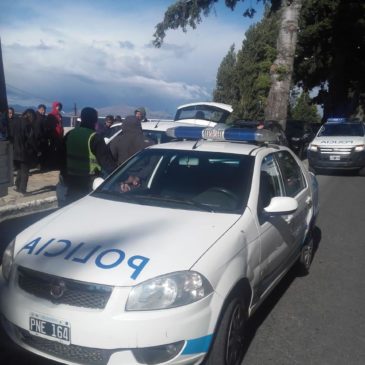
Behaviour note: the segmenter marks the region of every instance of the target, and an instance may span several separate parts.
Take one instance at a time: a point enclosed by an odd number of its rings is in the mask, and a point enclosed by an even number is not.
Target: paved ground
[[[8,193],[5,197],[0,197],[0,222],[7,219],[35,212],[57,207],[56,190],[56,185],[58,181],[59,171],[41,172],[35,169],[36,170],[31,170],[31,174],[29,178],[27,189],[27,194],[24,196],[14,190],[14,186],[8,188]]]

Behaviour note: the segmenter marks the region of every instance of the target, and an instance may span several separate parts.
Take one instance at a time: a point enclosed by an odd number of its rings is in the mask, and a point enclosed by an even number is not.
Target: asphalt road
[[[291,270],[250,320],[247,329],[248,346],[242,365],[361,365],[365,363],[365,264],[365,176],[345,175],[319,176],[321,209],[315,233],[315,240],[317,248],[310,274],[304,277],[297,277],[295,270]],[[12,344],[0,330],[0,362],[5,363],[16,363],[20,365],[47,364],[56,364],[37,357],[21,350]],[[0,246],[12,238],[14,234],[41,217],[42,213],[20,218],[0,224]]]

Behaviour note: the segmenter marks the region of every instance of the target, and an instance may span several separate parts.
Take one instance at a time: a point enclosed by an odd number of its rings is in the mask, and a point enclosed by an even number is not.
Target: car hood
[[[318,137],[311,143],[316,144],[322,146],[330,145],[345,146],[351,146],[355,145],[364,144],[364,137],[358,136],[331,136],[333,137],[327,136],[320,136],[322,137]]]
[[[58,276],[76,280],[116,286],[129,286],[166,273],[190,269],[194,264],[238,219],[240,215],[215,213],[165,208],[118,202],[88,196],[69,206],[64,208],[33,225],[16,237],[16,254],[15,263],[20,266]]]

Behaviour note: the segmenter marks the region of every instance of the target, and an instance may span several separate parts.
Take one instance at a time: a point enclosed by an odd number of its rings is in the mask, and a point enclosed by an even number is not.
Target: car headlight
[[[318,151],[318,146],[314,144],[310,144],[308,148],[310,151],[316,151],[314,152]]]
[[[209,295],[213,290],[207,279],[197,272],[187,271],[183,271],[160,276],[142,283],[132,288],[127,301],[126,310],[131,311],[154,310],[171,308],[186,305],[197,301]]]
[[[358,152],[360,152],[364,150],[365,149],[365,145],[358,145],[355,147],[355,151]]]
[[[13,240],[7,247],[3,254],[2,261],[2,273],[5,280],[8,281],[9,279],[10,273],[12,268],[14,255],[14,250],[15,240]]]

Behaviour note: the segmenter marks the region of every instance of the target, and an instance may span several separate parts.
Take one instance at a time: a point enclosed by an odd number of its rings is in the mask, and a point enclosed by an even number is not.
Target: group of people
[[[133,115],[127,116],[124,120],[120,117],[106,116],[103,130],[97,130],[98,120],[98,111],[91,107],[85,107],[81,112],[81,121],[79,125],[65,134],[62,122],[62,103],[54,102],[50,113],[46,114],[46,106],[41,103],[36,111],[32,108],[27,109],[19,116],[15,116],[15,110],[10,107],[6,116],[2,118],[0,132],[2,137],[6,137],[13,144],[13,154],[14,166],[17,171],[14,189],[20,193],[26,194],[29,172],[32,167],[40,166],[41,171],[54,170],[60,170],[60,178],[67,190],[66,203],[73,201],[87,194],[91,189],[94,178],[100,176],[104,177],[111,173],[115,168],[141,149],[152,143],[143,136],[141,123],[146,120],[146,112],[143,107],[136,109]],[[122,123],[122,132],[107,145],[104,139],[113,123]]]
[[[27,187],[30,169],[37,166],[44,170],[57,168],[57,163],[62,147],[63,131],[61,110],[63,105],[59,102],[54,102],[52,106],[52,111],[46,115],[46,105],[40,104],[36,111],[31,108],[26,109],[20,116],[16,116],[14,108],[9,107],[7,113],[2,116],[1,125],[1,138],[9,140],[13,147],[13,157],[14,167],[17,172],[15,183],[15,190],[25,195]]]
[[[64,138],[64,150],[60,175],[60,179],[65,188],[64,200],[61,204],[65,205],[82,197],[91,191],[94,179],[99,176],[104,177],[111,173],[117,166],[121,164],[138,151],[151,144],[149,140],[144,137],[142,129],[141,122],[146,119],[146,113],[144,108],[137,108],[133,115],[128,116],[123,120],[117,121],[111,116],[106,116],[104,124],[104,129],[96,132],[96,128],[98,120],[98,113],[94,108],[86,107],[81,112],[81,121],[79,126],[68,132]],[[107,145],[103,137],[108,136],[108,131],[115,122],[121,123],[122,132]]]

